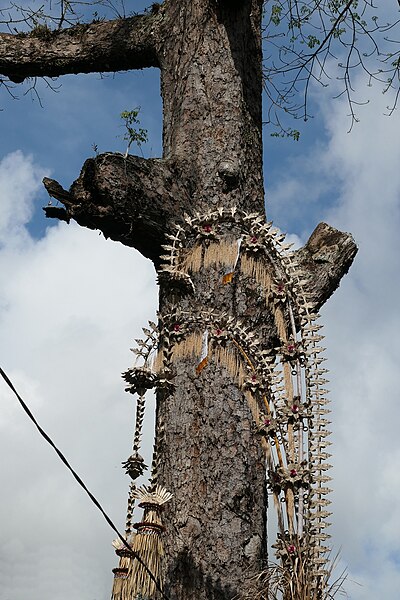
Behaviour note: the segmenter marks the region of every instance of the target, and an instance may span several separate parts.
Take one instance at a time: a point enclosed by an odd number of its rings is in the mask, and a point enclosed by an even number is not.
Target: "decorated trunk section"
[[[158,327],[153,323],[144,329],[145,337],[134,351],[141,363],[123,373],[130,392],[137,395],[136,429],[132,455],[124,465],[132,480],[142,474],[145,467],[139,452],[145,390],[157,389],[158,402],[168,402],[168,397],[174,393],[174,374],[177,361],[190,360],[197,375],[203,372],[212,361],[225,368],[249,405],[253,419],[253,434],[257,436],[264,451],[269,493],[273,499],[271,509],[276,511],[279,535],[273,545],[281,571],[279,586],[284,598],[323,598],[327,591],[329,570],[326,565],[330,548],[326,547],[329,510],[328,487],[329,431],[326,369],[322,355],[320,325],[316,323],[318,317],[304,287],[304,277],[289,244],[285,243],[284,235],[258,214],[222,208],[202,215],[188,216],[169,234],[159,278],[170,288],[172,298],[193,297],[190,310],[173,309],[159,315]],[[127,531],[131,543],[159,580],[161,572],[162,544],[161,508],[171,497],[158,480],[158,466],[163,459],[158,449],[164,433],[163,424],[157,420],[151,480],[148,487],[137,490],[132,482],[128,508]],[[193,280],[196,273],[216,265],[221,267],[221,287],[246,278],[255,281],[260,292],[260,312],[273,314],[275,335],[265,340],[245,322],[228,313],[196,305]],[[141,566],[124,552],[115,571],[114,600],[155,597],[156,590]],[[139,498],[144,509],[143,519],[132,535],[131,522],[134,498]],[[274,592],[265,588],[265,597]],[[263,583],[268,587],[268,576]]]

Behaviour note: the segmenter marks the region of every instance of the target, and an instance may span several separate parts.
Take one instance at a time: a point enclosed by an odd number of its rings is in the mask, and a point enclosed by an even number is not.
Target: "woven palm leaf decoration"
[[[268,467],[268,484],[278,522],[278,535],[274,548],[282,574],[284,600],[291,598],[316,600],[324,597],[327,589],[328,571],[326,565],[329,553],[326,543],[330,536],[327,532],[330,502],[328,498],[329,445],[327,383],[318,315],[307,297],[304,276],[283,234],[264,219],[263,215],[232,209],[221,208],[206,214],[185,215],[184,221],[169,234],[159,278],[168,284],[172,294],[191,294],[194,288],[193,275],[215,265],[222,273],[220,285],[230,285],[235,279],[246,278],[252,280],[261,292],[263,307],[272,315],[276,334],[273,345],[265,340],[245,322],[232,315],[192,304],[188,311],[173,309],[170,313],[160,315],[159,330],[152,324],[136,352],[143,360],[143,366],[124,374],[127,381],[137,373],[146,372],[151,385],[167,396],[173,392],[173,363],[192,357],[194,370],[199,376],[212,360],[225,367],[248,402]],[[133,492],[158,528],[160,512],[153,503],[142,500],[147,491]],[[154,476],[152,480],[153,490],[157,476],[157,463],[162,459],[156,449],[153,461]],[[149,599],[154,590],[146,589]]]
[[[161,519],[162,506],[173,496],[157,483],[159,460],[158,448],[162,438],[163,428],[159,425],[155,435],[150,482],[148,486],[136,487],[136,481],[148,469],[140,452],[145,406],[145,393],[155,386],[156,378],[149,366],[157,339],[157,329],[154,323],[150,322],[150,329],[144,328],[145,340],[136,340],[138,347],[134,352],[144,363],[140,366],[135,366],[122,374],[127,384],[126,391],[137,395],[135,428],[131,455],[121,464],[131,479],[128,500],[125,534],[125,538],[131,546],[132,552],[119,540],[114,540],[113,545],[117,554],[120,558],[118,567],[113,569],[114,577],[112,600],[132,600],[138,598],[153,598],[157,590],[156,581],[161,588],[161,562],[163,554],[161,535],[164,530]],[[144,513],[141,521],[133,524],[132,522],[136,499],[139,500],[139,507],[144,509]],[[142,561],[136,560],[137,555]]]

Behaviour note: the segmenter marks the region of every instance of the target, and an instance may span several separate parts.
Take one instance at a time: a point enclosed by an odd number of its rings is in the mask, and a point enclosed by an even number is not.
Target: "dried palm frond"
[[[344,586],[347,575],[345,570],[332,581],[332,576],[338,565],[339,554],[332,558],[328,557],[323,573],[317,579],[307,568],[307,561],[299,557],[286,564],[269,564],[265,570],[250,580],[248,589],[244,595],[235,597],[235,600],[333,600],[338,594],[347,596]]]

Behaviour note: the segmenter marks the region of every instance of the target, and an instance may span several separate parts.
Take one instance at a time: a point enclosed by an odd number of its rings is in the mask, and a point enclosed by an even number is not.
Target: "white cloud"
[[[38,168],[34,163],[32,157],[24,157],[21,151],[16,151],[4,157],[0,164],[0,200],[1,204],[0,221],[0,244],[10,244],[16,241],[16,237],[24,234],[24,225],[29,221],[33,214],[34,209],[32,200],[39,187],[41,184],[41,180],[46,173],[43,169]]]
[[[129,455],[134,419],[134,401],[125,392],[120,373],[132,363],[133,357],[129,350],[147,320],[154,317],[156,295],[154,271],[150,263],[134,251],[100,237],[98,233],[62,223],[48,230],[44,238],[35,242],[24,228],[32,213],[32,203],[44,170],[36,166],[31,159],[19,152],[8,156],[0,163],[0,192],[3,245],[0,249],[0,362],[42,425],[50,434],[119,526],[123,527],[128,480],[119,464]],[[112,583],[113,552],[110,544],[113,533],[51,449],[38,434],[10,391],[1,383],[0,444],[3,494],[0,499],[2,526],[0,561],[1,598],[16,600],[37,599],[50,596],[58,600],[76,597],[97,600],[108,599]]]

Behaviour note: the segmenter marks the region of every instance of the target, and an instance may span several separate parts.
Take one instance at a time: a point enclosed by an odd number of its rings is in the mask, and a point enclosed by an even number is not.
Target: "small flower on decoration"
[[[228,341],[230,336],[228,331],[225,327],[216,325],[218,326],[209,329],[209,336],[211,340],[219,345],[223,345],[224,344]]]
[[[301,343],[291,339],[287,342],[280,348],[282,355],[283,360],[287,362],[293,363],[298,360],[299,360],[301,364],[304,360],[304,352]]]
[[[279,416],[280,420],[293,425],[295,429],[299,428],[304,419],[307,419],[307,415],[308,403],[302,404],[300,396],[295,396],[291,402],[283,407],[279,411]]]
[[[287,468],[279,466],[274,469],[276,470],[269,470],[269,486],[272,491],[278,494],[283,490],[288,489],[292,489],[296,493],[301,488],[305,489],[309,487],[310,483],[310,474],[304,463],[299,464],[289,463]]]
[[[259,423],[258,428],[258,433],[267,437],[274,438],[276,435],[278,427],[277,421],[269,415],[270,416],[262,416]]]
[[[148,467],[145,465],[143,457],[137,452],[134,452],[126,461],[122,462],[122,465],[125,470],[126,474],[127,474],[134,480],[141,476]]]
[[[296,558],[302,553],[301,542],[301,538],[286,533],[285,535],[279,533],[278,535],[276,543],[271,546],[274,548],[276,557],[281,560],[283,564],[290,562]]]
[[[247,252],[256,254],[263,250],[265,246],[263,238],[260,236],[251,234],[243,236],[241,245],[243,249]]]
[[[273,295],[275,302],[285,302],[287,295],[286,284],[282,281],[276,281],[271,284],[271,291]]]
[[[173,336],[174,342],[178,342],[182,340],[186,335],[186,328],[184,324],[179,322],[173,322],[170,326],[169,333],[172,338]]]
[[[288,485],[292,486],[297,489],[302,488],[308,488],[310,483],[310,474],[304,463],[298,464],[293,463],[289,463],[285,473],[286,477],[286,481]]]
[[[251,373],[246,379],[243,384],[243,388],[252,392],[253,393],[259,392],[264,390],[264,387],[263,383],[255,373]]]
[[[157,379],[155,374],[148,368],[143,366],[141,367],[133,367],[124,373],[123,372],[123,377],[129,385],[125,390],[133,394],[136,393],[140,396],[144,395],[147,390],[152,389],[155,385]]]
[[[197,237],[207,240],[218,240],[219,236],[217,232],[217,225],[212,220],[208,220],[200,223],[193,224],[193,230],[197,233]]]

